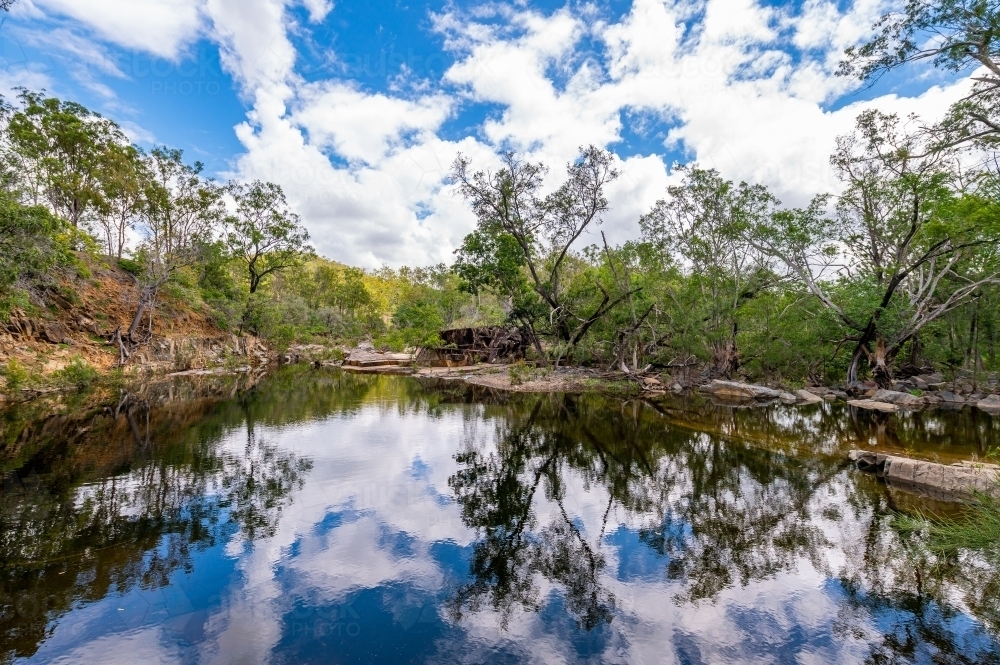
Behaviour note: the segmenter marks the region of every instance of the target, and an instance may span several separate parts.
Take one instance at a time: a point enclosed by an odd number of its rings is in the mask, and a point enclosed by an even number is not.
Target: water
[[[2,413],[0,468],[3,473],[0,599],[0,662],[31,663],[912,663],[1000,663],[1000,572],[990,561],[967,553],[959,562],[935,562],[891,527],[895,510],[956,508],[883,484],[843,463],[847,449],[869,445],[947,461],[981,455],[1000,441],[1000,421],[971,410],[902,416],[862,413],[828,404],[805,408],[731,409],[692,399],[651,403],[587,396],[504,396],[447,384],[289,368],[249,389],[222,379],[147,387],[133,394],[70,405],[71,415],[40,416],[40,406]]]

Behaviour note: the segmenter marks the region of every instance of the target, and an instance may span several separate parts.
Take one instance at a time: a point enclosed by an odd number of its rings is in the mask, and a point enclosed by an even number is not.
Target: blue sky
[[[797,204],[838,187],[826,162],[836,136],[849,130],[858,111],[873,106],[904,114],[939,115],[968,85],[963,77],[905,70],[866,90],[833,74],[843,49],[865,37],[873,21],[892,4],[881,1],[772,3],[747,0],[544,2],[253,0],[21,0],[0,27],[0,93],[24,86],[81,102],[121,123],[137,143],[177,146],[217,178],[261,178],[281,183],[308,226],[319,251],[335,259],[367,267],[444,262],[475,221],[444,180],[458,151],[486,169],[494,165],[497,151],[509,147],[550,164],[552,185],[580,145],[593,143],[616,152],[623,176],[612,186],[605,230],[617,242],[636,235],[638,217],[664,193],[674,161],[694,161],[719,169],[726,177],[768,184],[786,203]]]

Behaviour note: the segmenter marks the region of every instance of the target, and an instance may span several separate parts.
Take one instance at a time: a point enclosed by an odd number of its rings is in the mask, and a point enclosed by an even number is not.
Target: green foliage
[[[117,261],[118,267],[136,277],[141,277],[144,271],[144,265],[138,261],[127,258],[122,258]]]
[[[838,71],[838,75],[855,76],[863,81],[875,81],[886,73],[909,63],[928,63],[932,66],[952,72],[970,71],[981,67],[984,72],[973,78],[972,92],[953,105],[943,121],[931,129],[936,149],[969,142],[993,150],[1000,142],[1000,19],[1000,6],[991,0],[910,0],[881,17],[873,27],[874,36],[868,42],[848,48]]]
[[[913,517],[901,515],[896,518],[896,526],[904,532],[923,535],[925,546],[934,553],[942,555],[951,555],[963,550],[973,550],[987,553],[995,557],[1000,554],[1000,500],[991,495],[978,493],[971,504],[965,508],[960,515],[951,517],[925,516]]]
[[[255,181],[249,185],[230,183],[227,190],[236,202],[236,214],[226,217],[227,232],[226,241],[233,256],[244,263],[248,272],[250,293],[255,294],[265,278],[279,271],[302,264],[303,256],[309,252],[308,244],[309,235],[301,225],[298,216],[289,210],[283,191],[277,184]]]
[[[56,381],[64,385],[74,387],[81,390],[89,386],[97,380],[98,376],[98,372],[82,358],[76,355],[66,367],[58,371],[54,375]]]
[[[3,373],[6,381],[7,388],[7,392],[11,394],[15,394],[21,391],[28,384],[30,377],[28,371],[14,358],[8,360],[8,361],[3,369]]]

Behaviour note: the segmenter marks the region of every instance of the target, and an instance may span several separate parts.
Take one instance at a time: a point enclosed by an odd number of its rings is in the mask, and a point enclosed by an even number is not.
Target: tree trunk
[[[873,378],[879,388],[886,389],[891,389],[893,384],[893,377],[891,369],[891,360],[890,356],[887,352],[884,338],[879,336],[876,342],[875,354],[869,357],[869,365],[871,369]]]
[[[145,293],[141,298],[136,312],[127,334],[128,339],[133,342],[135,341],[134,336],[137,330],[147,306]]]
[[[720,375],[727,379],[732,377],[740,368],[740,361],[738,348],[736,340],[738,331],[738,324],[734,321],[732,326],[731,335],[728,339],[713,344],[713,360],[714,370]]]

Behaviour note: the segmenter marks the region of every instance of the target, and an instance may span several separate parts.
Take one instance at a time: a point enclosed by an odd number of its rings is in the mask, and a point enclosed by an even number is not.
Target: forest
[[[53,283],[86,280],[94,265],[115,266],[131,275],[132,321],[112,338],[123,363],[158,332],[157,306],[165,297],[189,303],[223,331],[256,334],[280,349],[294,342],[353,344],[366,339],[384,350],[439,345],[442,329],[491,325],[517,326],[531,340],[532,360],[543,365],[588,365],[630,370],[695,368],[704,375],[788,384],[872,381],[890,387],[894,377],[929,369],[986,373],[1000,369],[1000,166],[995,153],[1000,134],[1000,53],[995,6],[948,2],[913,5],[883,21],[872,41],[847,51],[839,73],[868,83],[901,66],[975,72],[969,94],[939,120],[862,111],[852,132],[839,138],[828,160],[841,185],[837,192],[819,192],[807,207],[785,207],[764,184],[732,181],[695,163],[672,165],[676,183],[636,223],[633,241],[611,246],[599,229],[608,208],[607,188],[619,175],[614,154],[596,146],[583,146],[577,159],[566,165],[542,164],[516,152],[501,152],[498,165],[477,164],[457,154],[448,183],[473,211],[478,224],[455,252],[454,264],[368,271],[316,255],[305,226],[277,184],[263,182],[216,182],[175,148],[134,146],[117,123],[73,102],[25,89],[0,107],[0,323],[15,311],[44,312]],[[930,46],[916,38],[930,29],[942,36]]]

